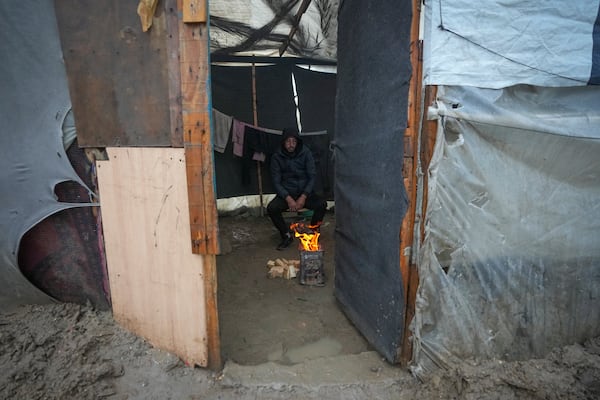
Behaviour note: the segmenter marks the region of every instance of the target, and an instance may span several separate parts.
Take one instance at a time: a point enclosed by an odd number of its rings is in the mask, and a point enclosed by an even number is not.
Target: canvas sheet
[[[492,0],[473,1],[463,0],[433,0],[425,2],[424,55],[424,81],[430,85],[464,85],[488,88],[501,88],[519,84],[526,84],[551,87],[566,86],[576,86],[600,83],[600,29],[598,0],[578,0],[570,2],[559,0],[545,0],[543,4],[536,0],[508,0],[500,2]]]
[[[539,88],[520,86],[503,90],[482,89],[466,87],[439,87],[437,108],[430,113],[439,117],[436,147],[429,171],[428,201],[424,243],[419,253],[419,286],[416,303],[416,315],[411,325],[414,336],[413,371],[421,377],[438,368],[451,368],[462,360],[482,358],[526,359],[545,355],[555,346],[573,343],[600,334],[600,201],[600,88],[593,86],[573,88]]]
[[[33,226],[48,216],[66,208],[87,205],[82,203],[72,204],[56,202],[54,186],[60,182],[72,180],[85,186],[72,167],[63,147],[63,122],[71,106],[54,11],[53,1],[11,0],[0,2],[0,72],[0,121],[0,144],[4,153],[0,160],[0,227],[0,307],[16,303],[48,302],[49,298],[27,281],[20,272],[17,263],[19,243],[23,235]]]

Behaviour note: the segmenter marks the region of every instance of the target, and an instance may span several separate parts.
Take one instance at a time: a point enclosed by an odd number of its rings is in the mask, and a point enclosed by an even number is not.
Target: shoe
[[[287,233],[277,247],[277,250],[282,250],[290,246],[290,245],[293,241],[293,236],[292,238],[291,234]]]

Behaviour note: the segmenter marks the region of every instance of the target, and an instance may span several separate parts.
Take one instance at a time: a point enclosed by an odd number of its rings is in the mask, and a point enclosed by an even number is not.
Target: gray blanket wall
[[[336,204],[335,295],[348,316],[373,346],[391,362],[397,362],[404,331],[404,295],[400,266],[400,229],[407,206],[407,198],[402,176],[404,132],[407,124],[408,88],[411,71],[409,57],[411,2],[390,0],[375,2],[354,0],[342,2],[339,10],[338,67],[335,143],[335,200]]]
[[[71,166],[64,150],[62,129],[63,121],[71,107],[66,76],[55,18],[53,0],[33,1],[10,0],[0,2],[0,72],[0,118],[2,122],[0,138],[3,155],[0,159],[1,178],[0,183],[0,293],[0,307],[21,303],[47,302],[52,300],[27,281],[20,272],[17,263],[19,243],[24,234],[36,224],[48,216],[66,208],[85,206],[86,204],[57,203],[53,187],[60,182],[72,180],[85,186]]]

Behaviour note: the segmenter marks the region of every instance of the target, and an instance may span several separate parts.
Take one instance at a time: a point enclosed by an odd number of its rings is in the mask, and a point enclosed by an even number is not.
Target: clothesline
[[[268,153],[272,153],[274,149],[278,147],[280,142],[279,138],[274,138],[270,135],[281,135],[283,131],[253,125],[236,119],[235,117],[227,115],[213,108],[213,119],[215,128],[214,143],[214,150],[223,154],[229,142],[229,138],[231,135],[233,146],[233,154],[239,157],[250,157],[250,153],[253,160],[264,162]],[[327,130],[301,133],[301,136],[310,136],[327,134]]]

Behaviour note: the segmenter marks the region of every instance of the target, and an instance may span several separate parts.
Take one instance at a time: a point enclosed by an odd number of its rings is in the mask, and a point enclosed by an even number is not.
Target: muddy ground
[[[544,359],[515,362],[489,361],[482,363],[466,363],[457,370],[436,375],[426,382],[419,382],[405,369],[389,365],[372,350],[339,309],[333,297],[333,236],[335,217],[328,213],[323,231],[327,280],[325,287],[300,286],[296,280],[270,279],[266,278],[266,261],[275,257],[296,258],[298,253],[294,246],[281,253],[274,250],[278,236],[265,217],[244,213],[221,218],[221,229],[226,252],[217,259],[222,352],[226,363],[223,370],[214,372],[188,366],[173,355],[155,348],[116,325],[110,313],[98,311],[88,306],[65,304],[28,306],[0,312],[0,399],[401,399],[600,399],[600,338],[556,349]]]

